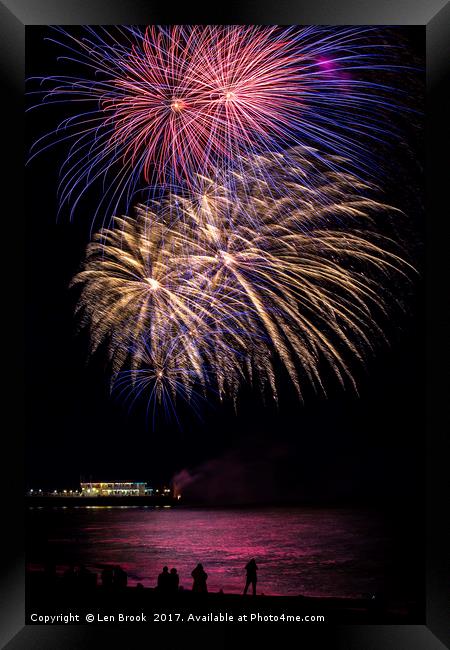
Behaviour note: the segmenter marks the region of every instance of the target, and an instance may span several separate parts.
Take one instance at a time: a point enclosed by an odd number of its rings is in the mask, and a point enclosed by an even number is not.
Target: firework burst
[[[233,193],[212,179],[200,178],[201,192],[195,195],[171,195],[160,201],[138,206],[135,218],[115,218],[114,228],[101,230],[89,247],[84,268],[72,282],[83,285],[78,308],[91,331],[92,350],[107,342],[114,377],[125,364],[130,364],[129,378],[137,377],[140,387],[151,384],[156,400],[162,401],[164,393],[174,399],[178,392],[188,399],[194,387],[213,390],[236,400],[241,382],[248,377],[276,397],[276,356],[281,361],[299,394],[306,379],[318,390],[324,391],[321,368],[325,362],[343,385],[355,385],[350,358],[364,362],[376,339],[384,336],[378,322],[386,310],[389,278],[407,279],[410,267],[399,255],[392,241],[374,233],[372,219],[394,209],[368,197],[374,189],[348,174],[322,170],[322,184],[315,193],[296,183],[295,164],[289,181],[288,163],[304,157],[305,151],[290,151],[278,166],[280,182],[271,192],[264,191],[259,178],[236,174]],[[277,178],[271,157],[271,176]]]
[[[100,205],[108,216],[123,204],[127,210],[145,183],[154,198],[160,187],[187,186],[195,191],[198,175],[211,176],[221,172],[223,180],[232,178],[230,171],[240,169],[242,162],[259,153],[279,152],[296,145],[315,147],[316,159],[329,161],[324,152],[349,158],[360,168],[370,166],[370,153],[376,140],[387,140],[392,136],[387,115],[399,112],[402,101],[398,80],[394,89],[378,79],[380,71],[401,69],[393,65],[395,48],[387,45],[374,29],[365,27],[185,26],[151,27],[144,28],[85,28],[84,36],[78,37],[60,29],[55,40],[65,53],[68,67],[75,66],[75,75],[55,76],[39,79],[39,88],[33,92],[43,97],[41,103],[68,102],[73,113],[53,131],[34,144],[32,157],[58,141],[72,143],[61,172],[60,202],[72,204],[72,211],[85,190],[97,180],[103,180],[105,188]],[[315,177],[310,174],[302,181],[314,187]]]

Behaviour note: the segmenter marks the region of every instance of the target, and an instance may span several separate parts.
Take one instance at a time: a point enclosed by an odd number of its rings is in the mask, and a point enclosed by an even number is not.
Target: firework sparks
[[[261,186],[260,179],[236,175],[233,194],[212,179],[199,179],[203,187],[199,195],[171,195],[162,201],[138,206],[136,218],[116,218],[113,229],[103,229],[89,246],[84,269],[74,278],[74,283],[83,285],[78,307],[91,330],[92,350],[107,341],[114,375],[129,362],[131,378],[142,371],[140,386],[151,384],[157,401],[181,392],[188,399],[194,387],[209,388],[236,400],[241,382],[250,377],[276,398],[275,356],[279,358],[300,395],[303,380],[324,391],[321,369],[325,361],[343,385],[355,385],[349,357],[363,363],[375,339],[383,335],[377,320],[385,311],[386,277],[407,278],[410,268],[395,251],[393,243],[372,231],[372,217],[392,209],[368,197],[371,188],[349,175],[324,170],[317,194],[296,183],[295,165],[291,170],[291,180],[286,162],[305,156],[305,151],[292,151],[278,164],[279,184],[270,194]],[[272,160],[270,174],[276,178]]]
[[[392,46],[388,47],[372,28],[353,27],[195,26],[151,27],[142,30],[137,28],[86,28],[85,36],[79,38],[59,29],[58,45],[66,51],[68,64],[84,71],[82,77],[58,76],[40,79],[37,94],[43,96],[42,103],[63,102],[83,109],[63,121],[56,130],[34,143],[32,157],[60,140],[73,143],[61,171],[60,204],[71,203],[73,210],[85,190],[96,180],[103,179],[105,191],[101,202],[108,216],[123,204],[126,210],[135,201],[136,191],[146,183],[155,198],[158,186],[187,185],[191,190],[199,175],[212,176],[218,169],[227,180],[231,170],[239,170],[242,161],[258,153],[279,152],[296,145],[316,147],[315,156],[322,161],[327,159],[317,150],[351,158],[358,167],[368,165],[373,143],[390,137],[386,113],[399,112],[401,91],[389,87],[376,76],[382,70],[395,70]],[[302,181],[313,186],[316,179],[310,174]],[[369,146],[363,144],[364,137],[373,142]]]

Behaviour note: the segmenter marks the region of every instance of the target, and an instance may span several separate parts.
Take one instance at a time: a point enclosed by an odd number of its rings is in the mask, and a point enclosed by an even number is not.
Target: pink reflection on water
[[[208,590],[241,593],[245,582],[245,564],[254,556],[258,566],[258,591],[268,594],[292,595],[299,594],[318,596],[355,596],[378,590],[384,579],[386,545],[380,524],[373,516],[349,511],[286,509],[242,510],[187,509],[183,508],[167,509],[129,509],[63,510],[44,514],[35,512],[31,525],[31,555],[37,546],[36,537],[45,530],[56,562],[61,564],[82,563],[99,572],[103,564],[119,564],[128,572],[130,585],[140,581],[147,586],[154,586],[162,566],[176,567],[180,575],[180,584],[186,588],[192,587],[191,572],[198,562],[202,563],[208,575]],[[45,526],[39,518],[46,517]]]

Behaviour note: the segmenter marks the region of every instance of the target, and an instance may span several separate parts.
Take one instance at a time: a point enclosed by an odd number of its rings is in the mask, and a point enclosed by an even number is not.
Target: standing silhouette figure
[[[179,584],[179,575],[176,568],[172,568],[169,575],[170,581],[169,583],[170,587],[170,592],[172,593],[176,593],[178,592]]]
[[[246,570],[246,582],[243,594],[246,595],[250,584],[252,585],[252,592],[253,596],[256,596],[257,571],[257,566],[255,560],[251,559],[247,564],[245,568]]]
[[[201,563],[199,563],[196,568],[192,572],[192,576],[194,581],[193,583],[192,592],[199,593],[207,593],[207,586],[206,581],[208,576],[206,572],[205,572]]]
[[[167,594],[170,590],[170,583],[171,581],[169,571],[167,566],[164,566],[162,572],[159,574],[157,582],[157,588],[159,592],[163,594]]]

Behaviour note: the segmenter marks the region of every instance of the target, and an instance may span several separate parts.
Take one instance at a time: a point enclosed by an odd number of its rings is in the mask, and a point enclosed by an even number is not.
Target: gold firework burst
[[[377,319],[386,311],[389,277],[407,278],[411,268],[401,257],[392,241],[374,231],[375,218],[394,209],[369,197],[371,188],[347,173],[341,174],[329,169],[323,172],[322,183],[313,191],[293,180],[299,176],[279,158],[278,166],[261,158],[232,179],[232,190],[212,179],[199,179],[202,190],[189,196],[170,195],[162,201],[136,207],[136,217],[116,218],[112,228],[102,230],[88,248],[84,269],[72,281],[83,286],[78,307],[91,330],[92,352],[104,341],[108,344],[114,375],[129,361],[132,372],[147,367],[147,379],[155,384],[158,401],[166,381],[174,397],[179,388],[189,397],[194,385],[214,386],[220,395],[228,394],[236,399],[240,383],[247,377],[269,388],[276,399],[275,357],[280,358],[299,394],[305,377],[319,390],[324,390],[321,369],[325,361],[342,384],[355,385],[350,357],[363,362],[375,339],[383,335]],[[295,161],[295,152],[290,151],[289,162]],[[301,150],[302,164],[306,153]]]

